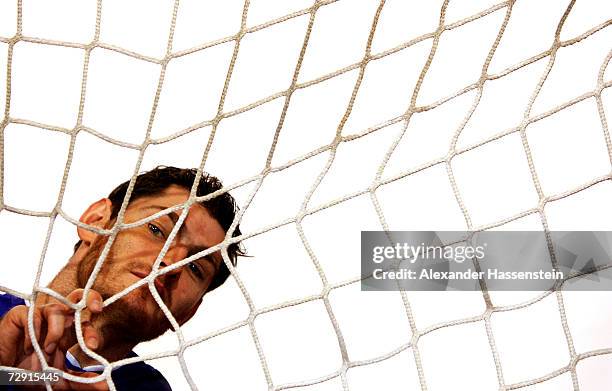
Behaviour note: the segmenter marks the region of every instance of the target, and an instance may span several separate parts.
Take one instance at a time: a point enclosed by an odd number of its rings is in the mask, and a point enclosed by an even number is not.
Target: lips
[[[150,273],[150,271],[138,270],[135,270],[133,271],[130,272],[141,279],[147,277]]]

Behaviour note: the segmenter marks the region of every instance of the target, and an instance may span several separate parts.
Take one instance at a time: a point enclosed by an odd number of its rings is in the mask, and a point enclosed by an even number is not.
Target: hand
[[[59,382],[51,384],[53,389],[62,390],[96,391],[109,391],[108,383],[104,380],[96,383],[81,383],[67,380],[62,377]],[[50,366],[54,368],[78,377],[89,378],[99,376],[99,374],[90,372],[75,372],[65,367],[65,356],[63,352],[58,349],[50,358],[45,355]],[[46,389],[44,385],[38,385],[34,386],[23,386],[19,389],[42,391]],[[35,355],[33,361],[37,366],[38,361]],[[39,365],[37,370],[41,370]]]
[[[74,321],[74,310],[68,306],[53,299],[54,302],[35,307],[33,320],[35,336],[43,351],[45,359],[50,365],[60,369],[64,369],[65,351],[75,344],[76,339],[75,334],[71,327]],[[0,365],[17,367],[30,370],[41,370],[41,365],[37,356],[34,351],[28,327],[28,307],[22,305],[12,308],[0,321]],[[95,351],[101,344],[101,336],[92,326],[90,320],[92,315],[102,312],[102,298],[98,292],[90,290],[87,298],[86,307],[81,313],[81,325],[84,339],[88,348]],[[82,297],[83,289],[77,289],[69,294],[67,298],[70,302],[77,303]]]

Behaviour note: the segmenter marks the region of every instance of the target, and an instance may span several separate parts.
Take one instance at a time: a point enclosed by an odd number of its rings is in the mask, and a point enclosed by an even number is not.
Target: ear
[[[105,228],[110,220],[112,208],[112,202],[107,198],[103,198],[90,205],[80,218],[80,222],[101,228]],[[98,234],[81,227],[77,227],[77,232],[80,239],[85,245],[90,245],[98,235]]]
[[[203,298],[202,296],[192,307],[187,314],[180,319],[176,319],[181,326],[193,317],[197,311],[202,302]]]

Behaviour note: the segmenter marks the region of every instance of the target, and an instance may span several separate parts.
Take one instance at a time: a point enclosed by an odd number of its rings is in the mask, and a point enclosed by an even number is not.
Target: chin
[[[156,338],[172,328],[170,323],[149,293],[147,298],[143,297],[139,288],[109,306],[102,312],[101,327],[102,325],[106,333],[111,333],[113,337],[136,343],[147,341]]]

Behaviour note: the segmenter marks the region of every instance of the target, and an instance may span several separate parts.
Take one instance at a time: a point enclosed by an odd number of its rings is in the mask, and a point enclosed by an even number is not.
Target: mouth
[[[140,279],[146,278],[150,273],[150,271],[138,270],[133,270],[135,271],[131,271],[131,273]]]

